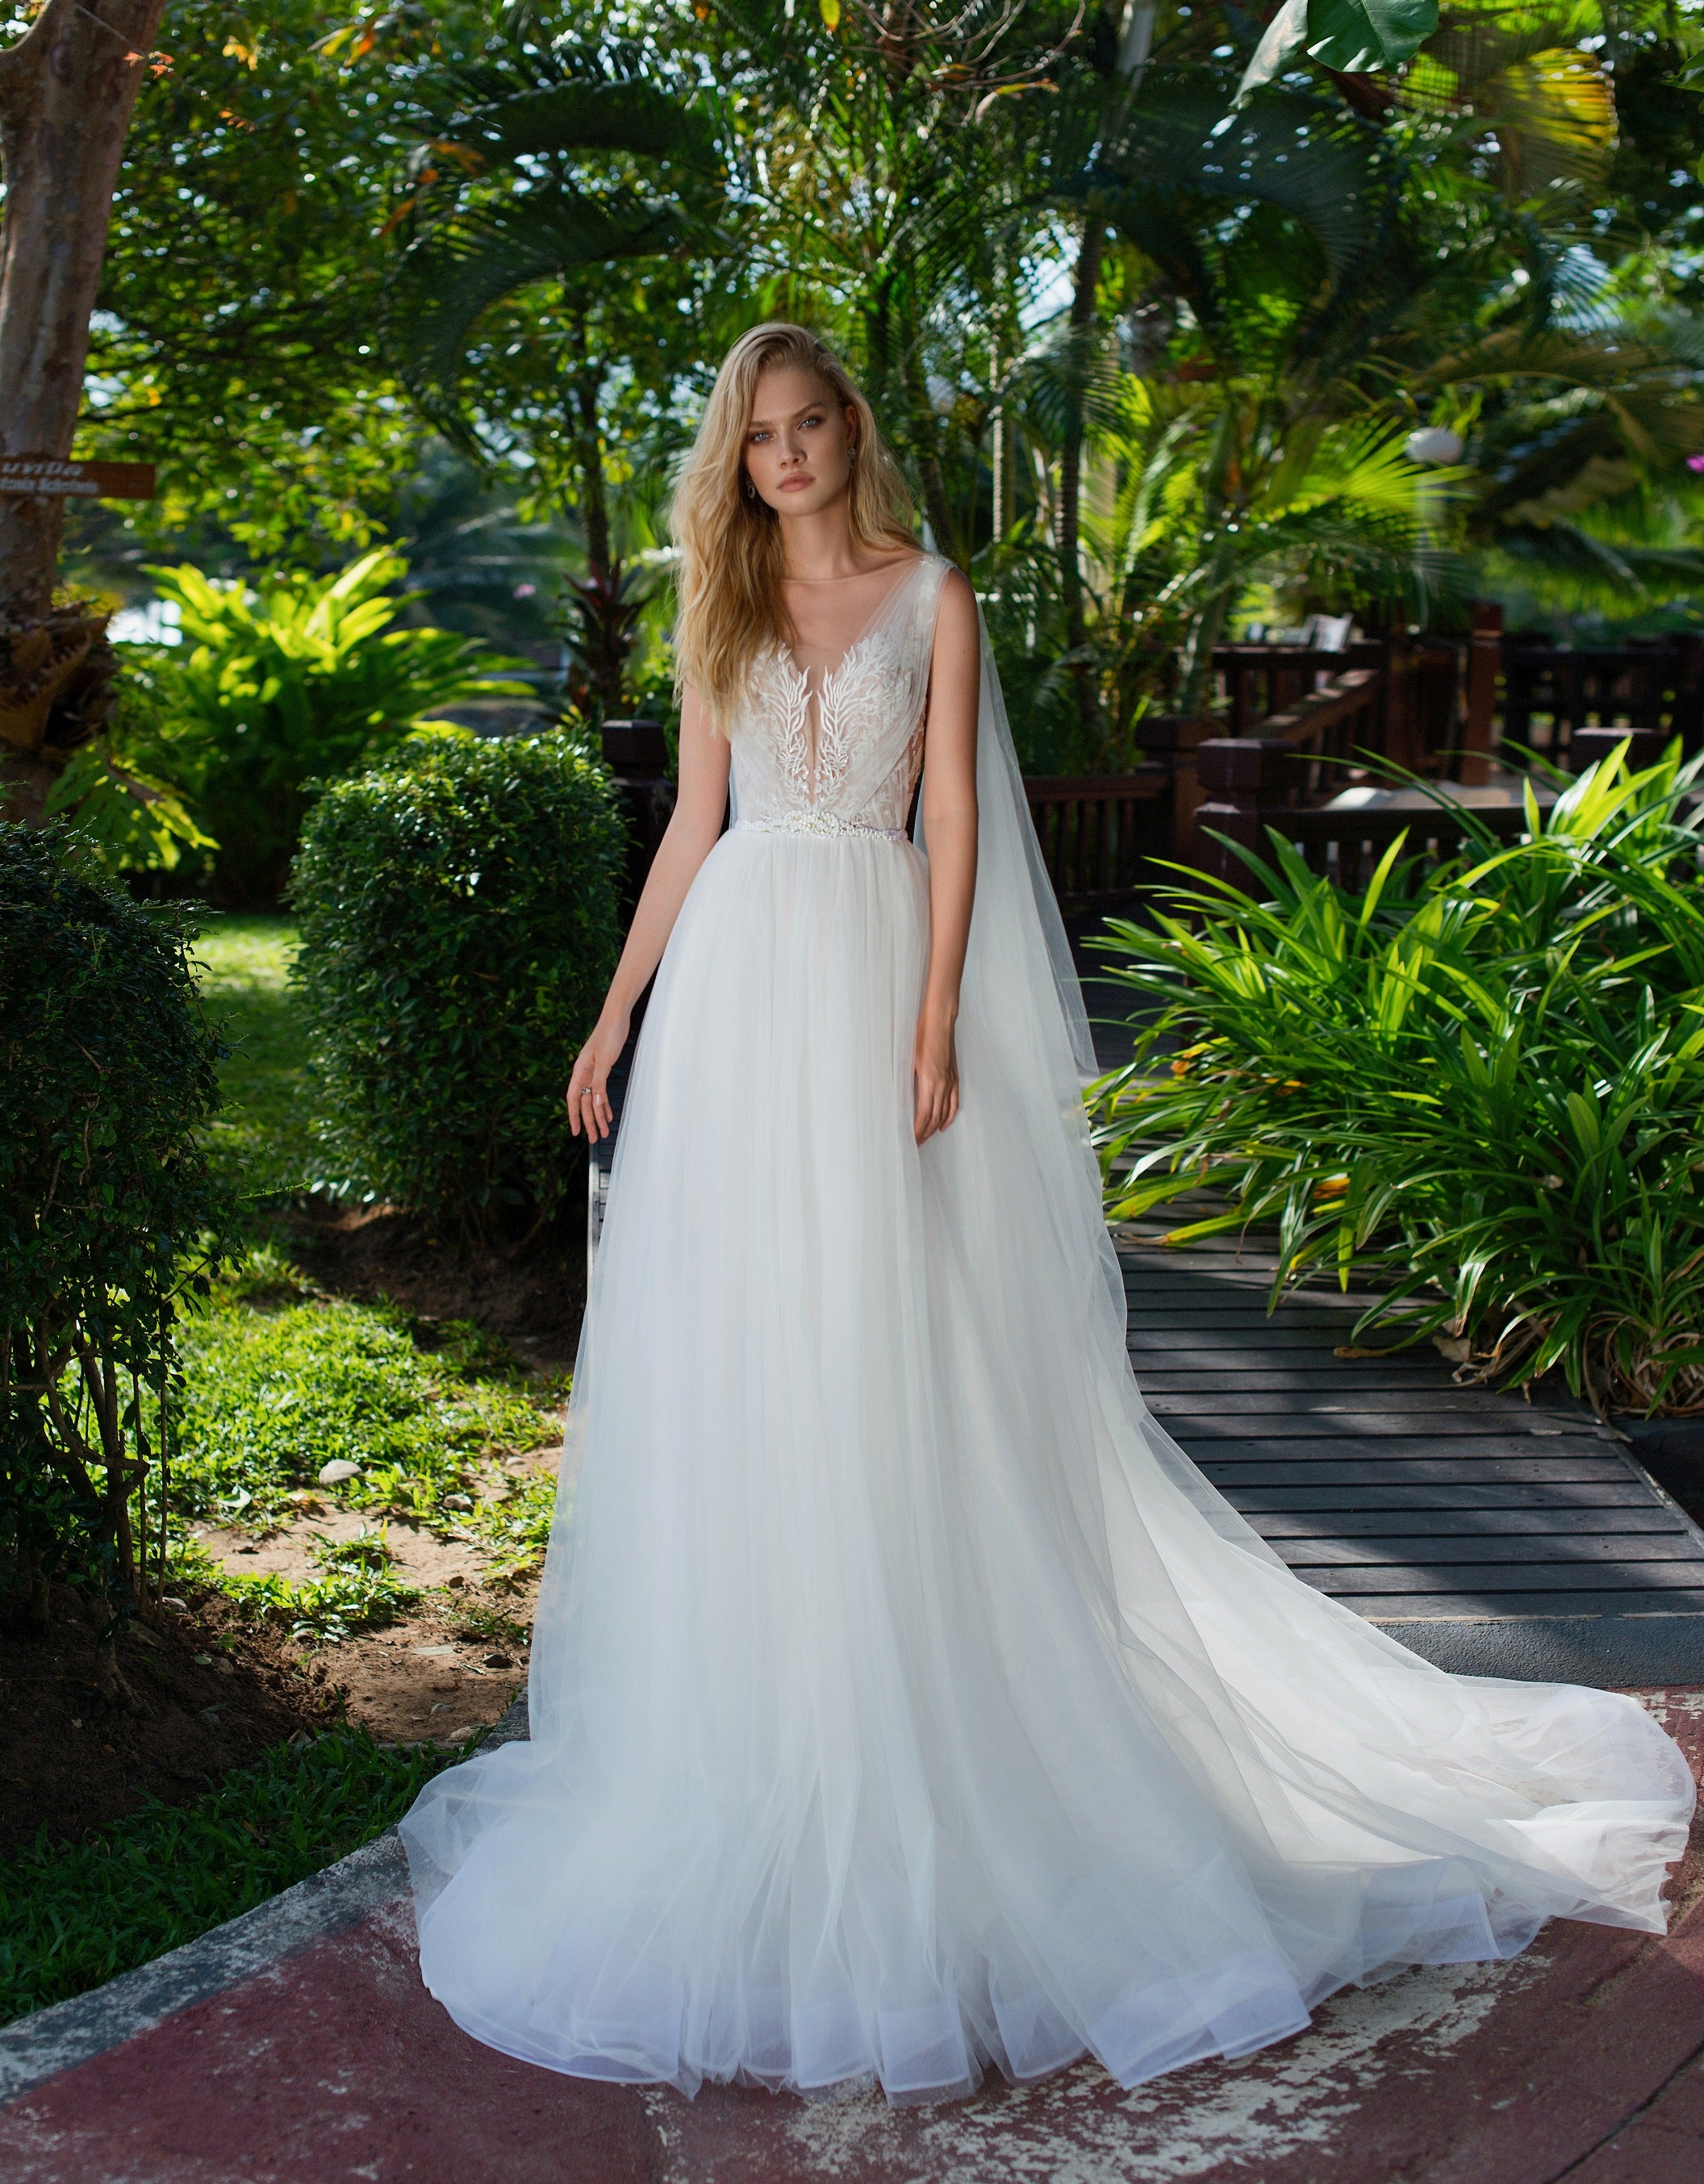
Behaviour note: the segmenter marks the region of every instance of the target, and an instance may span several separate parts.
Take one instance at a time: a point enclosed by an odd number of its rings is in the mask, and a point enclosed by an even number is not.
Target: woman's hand
[[[919,1019],[914,1050],[915,1139],[919,1145],[951,1124],[958,1112],[959,1087],[952,1019],[926,1011]]]
[[[588,1140],[607,1138],[614,1118],[607,1089],[610,1073],[626,1045],[630,1027],[630,1017],[624,1012],[615,1017],[601,1016],[576,1057],[565,1097],[572,1134],[578,1134],[582,1128]]]

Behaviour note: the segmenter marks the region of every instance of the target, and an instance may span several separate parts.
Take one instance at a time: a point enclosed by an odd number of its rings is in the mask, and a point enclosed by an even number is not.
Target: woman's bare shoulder
[[[938,599],[936,626],[937,639],[961,640],[967,635],[974,638],[977,624],[977,606],[975,591],[961,570],[949,563],[942,580]]]

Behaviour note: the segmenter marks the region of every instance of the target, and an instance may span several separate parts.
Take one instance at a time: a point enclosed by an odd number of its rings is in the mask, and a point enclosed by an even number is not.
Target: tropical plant
[[[403,750],[369,772],[331,784],[310,815],[292,889],[303,936],[296,966],[324,1090],[329,1181],[411,1206],[464,1242],[537,1234],[561,1206],[576,1159],[561,1094],[575,1054],[593,1021],[618,950],[617,894],[625,850],[625,826],[606,774],[562,731],[493,743],[445,738]]]
[[[180,609],[182,654],[156,670],[168,682],[178,750],[192,781],[198,812],[220,844],[215,883],[229,900],[271,900],[280,892],[318,780],[345,772],[394,746],[423,716],[471,695],[526,695],[528,688],[493,673],[510,665],[476,642],[437,629],[394,626],[409,599],[394,590],[407,571],[401,558],[379,548],[331,577],[280,577],[253,594],[240,582],[216,582],[190,566],[153,570],[159,595]]]
[[[1620,752],[1560,788],[1548,811],[1528,790],[1528,836],[1502,849],[1463,811],[1458,822],[1478,844],[1473,859],[1428,866],[1393,843],[1365,890],[1340,889],[1274,833],[1271,861],[1245,856],[1258,893],[1214,880],[1170,890],[1151,927],[1115,923],[1119,979],[1144,1001],[1135,1061],[1102,1088],[1100,1139],[1112,1213],[1131,1217],[1204,1185],[1226,1194],[1225,1210],[1174,1230],[1172,1242],[1272,1221],[1279,1238],[1274,1295],[1321,1263],[1389,1289],[1362,1323],[1401,1343],[1441,1333],[1460,1342],[1478,1373],[1528,1382],[1555,1365],[1601,1407],[1704,1411],[1704,891],[1693,786],[1704,766],[1671,751],[1659,766],[1629,775]]]
[[[33,833],[14,822],[0,827],[0,984],[7,1000],[0,1037],[8,1091],[0,1126],[0,1555],[23,1580],[32,1618],[46,1620],[48,1580],[59,1576],[83,1589],[97,1611],[97,1673],[109,1697],[125,1696],[113,1642],[123,1618],[161,1576],[168,1429],[176,1370],[172,1330],[179,1300],[218,1256],[222,1211],[196,1134],[216,1106],[216,1041],[201,1018],[179,912],[141,905],[97,872],[61,827]]]
[[[118,681],[114,706],[99,736],[74,752],[47,797],[47,813],[72,826],[108,872],[175,871],[188,859],[192,864],[219,847],[196,817],[191,779],[197,771],[173,715],[169,696],[170,675],[146,655],[131,657]]]

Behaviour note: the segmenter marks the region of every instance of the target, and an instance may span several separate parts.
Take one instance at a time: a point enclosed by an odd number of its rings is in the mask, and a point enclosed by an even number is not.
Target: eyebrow
[[[799,408],[791,414],[795,420],[814,410],[824,410],[832,404],[825,398],[820,398]],[[768,418],[759,418],[755,416],[749,421],[748,431],[773,425],[777,421]]]

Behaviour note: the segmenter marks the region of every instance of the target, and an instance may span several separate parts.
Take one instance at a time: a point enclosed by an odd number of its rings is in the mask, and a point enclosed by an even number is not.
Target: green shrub
[[[316,781],[369,762],[435,710],[472,694],[526,694],[526,686],[491,678],[511,664],[476,642],[440,629],[391,627],[413,597],[392,589],[406,576],[406,563],[385,549],[374,549],[332,577],[278,577],[253,595],[241,582],[217,583],[191,566],[153,570],[161,596],[178,604],[184,643],[173,657],[157,656],[152,669],[173,722],[174,778],[191,786],[196,815],[219,844],[215,873],[221,898],[237,902],[270,900],[280,892]]]
[[[1111,928],[1129,965],[1116,974],[1160,1009],[1140,1024],[1136,1062],[1106,1085],[1100,1134],[1112,1213],[1132,1217],[1205,1184],[1228,1191],[1228,1211],[1175,1232],[1178,1241],[1267,1218],[1279,1223],[1279,1288],[1323,1259],[1348,1278],[1358,1263],[1386,1284],[1401,1333],[1466,1337],[1482,1371],[1529,1380],[1556,1363],[1601,1406],[1704,1410],[1704,881],[1690,789],[1704,760],[1681,768],[1673,750],[1660,766],[1629,777],[1619,754],[1573,781],[1544,816],[1529,797],[1529,839],[1431,871],[1391,851],[1364,894],[1341,892],[1274,835],[1275,865],[1247,857],[1261,896],[1220,883],[1167,890],[1177,914]]]
[[[46,1580],[55,1572],[88,1586],[116,1613],[139,1593],[150,1543],[163,1552],[164,1532],[153,1523],[160,1476],[146,1390],[157,1403],[172,1371],[172,1329],[178,1297],[208,1250],[221,1210],[197,1134],[215,1108],[217,1043],[200,1015],[181,920],[174,911],[136,905],[123,889],[83,868],[75,837],[0,826],[0,1046],[7,1089],[0,1111],[0,1555],[26,1580],[35,1617],[46,1616]],[[110,1614],[97,1658],[103,1684],[117,1690]]]
[[[619,948],[616,894],[625,844],[624,824],[604,772],[562,733],[499,742],[443,738],[407,748],[366,774],[331,785],[310,816],[292,887],[302,936],[296,967],[323,1086],[331,1185],[404,1203],[470,1242],[549,1219],[576,1167],[563,1095],[575,1054],[594,1020]]]
[[[428,1779],[471,1748],[387,1750],[359,1729],[331,1730],[303,1747],[280,1747],[185,1808],[154,1802],[77,1845],[54,1844],[46,1836],[0,1864],[0,2023],[87,1991],[209,1930],[361,1847],[400,1818]]]

